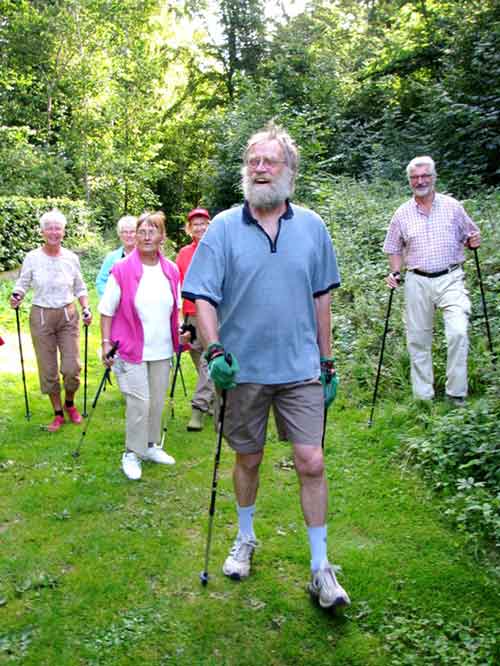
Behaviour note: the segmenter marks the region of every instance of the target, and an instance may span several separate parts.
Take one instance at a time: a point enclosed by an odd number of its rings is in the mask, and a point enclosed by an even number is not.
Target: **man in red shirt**
[[[187,431],[199,431],[203,428],[203,417],[211,408],[214,396],[214,386],[208,375],[208,368],[207,363],[203,356],[203,348],[200,340],[196,337],[190,341],[190,354],[198,374],[198,379],[195,391],[191,402],[192,406],[192,412],[190,420],[187,426]],[[193,255],[210,222],[210,216],[207,210],[203,208],[195,208],[188,213],[186,227],[186,232],[192,237],[192,242],[181,248],[176,259],[176,262],[180,272],[181,284],[182,285]],[[192,326],[196,332],[196,305],[185,298],[182,309],[185,324]]]

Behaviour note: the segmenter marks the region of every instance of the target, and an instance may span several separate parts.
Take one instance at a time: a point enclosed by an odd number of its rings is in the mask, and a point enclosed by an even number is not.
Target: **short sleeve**
[[[97,308],[100,314],[111,317],[115,314],[121,299],[121,289],[114,276],[110,274],[102,297]]]

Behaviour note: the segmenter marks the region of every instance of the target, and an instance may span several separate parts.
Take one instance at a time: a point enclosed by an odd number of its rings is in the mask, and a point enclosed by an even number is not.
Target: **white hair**
[[[290,170],[294,182],[298,170],[299,158],[299,151],[295,143],[289,134],[284,129],[277,125],[271,120],[265,127],[251,136],[248,141],[244,151],[244,161],[246,161],[252,147],[258,143],[267,142],[275,140],[279,143],[283,151],[286,163]]]
[[[436,178],[437,174],[434,160],[429,156],[420,156],[412,159],[408,164],[406,168],[407,177],[410,178],[412,170],[417,167],[423,166],[427,166],[431,169],[431,174]]]
[[[54,208],[45,213],[40,217],[39,222],[42,232],[49,223],[59,223],[62,227],[64,229],[67,223],[67,220],[63,213],[57,209]]]
[[[117,234],[119,235],[125,226],[133,226],[135,231],[137,220],[138,219],[134,216],[130,215],[125,215],[118,220],[117,225]]]

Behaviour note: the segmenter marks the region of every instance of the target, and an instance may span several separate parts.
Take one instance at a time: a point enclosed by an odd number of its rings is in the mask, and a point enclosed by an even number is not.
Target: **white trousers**
[[[428,278],[408,271],[405,278],[405,310],[407,334],[407,344],[411,365],[411,378],[414,397],[418,399],[432,399],[434,395],[432,357],[432,344],[434,313],[437,308],[442,309],[447,343],[447,359],[446,392],[449,396],[462,397],[467,396],[467,366],[468,344],[467,328],[471,307],[464,281],[464,273],[462,269],[456,270],[437,278]]]
[[[132,451],[141,457],[145,455],[150,442],[159,443],[161,439],[161,425],[163,408],[168,387],[171,364],[171,359],[155,361],[146,361],[139,364],[133,364],[117,358],[113,366],[119,387],[126,399],[126,449]]]

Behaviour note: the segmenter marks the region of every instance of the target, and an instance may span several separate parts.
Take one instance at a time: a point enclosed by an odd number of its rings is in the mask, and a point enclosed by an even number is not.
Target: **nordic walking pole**
[[[324,447],[326,431],[327,423],[327,408],[325,405],[324,410],[323,428],[322,441],[321,443],[322,451],[324,451]]]
[[[182,367],[179,359],[179,372],[183,388],[184,396],[187,397],[187,392],[183,374]]]
[[[169,399],[171,410],[171,417],[174,418],[174,398],[175,390],[177,379],[178,374],[181,367],[181,350],[178,350],[176,357],[176,361],[172,383],[170,392]]]
[[[87,418],[87,420],[76,449],[72,454],[75,459],[80,456],[80,450],[93,414],[95,410],[99,397],[102,391],[105,390],[105,386],[107,382],[111,385],[110,375],[111,371],[111,367],[107,366],[105,370],[92,404],[92,410]],[[109,352],[105,355],[109,359],[113,358],[119,346],[119,342],[117,340],[113,345]]]
[[[20,358],[22,373],[22,378],[24,391],[25,407],[25,416],[27,420],[30,420],[31,416],[29,405],[27,389],[25,373],[24,364],[20,323],[19,306],[15,308],[16,314],[16,319],[18,338]]]
[[[378,367],[372,403],[370,418],[368,423],[368,427],[372,426],[374,413],[377,396],[379,382],[383,358],[386,337],[388,330],[389,321],[392,304],[393,297],[394,293],[394,288],[391,288],[387,311],[385,321],[385,326],[383,334],[381,347]]]
[[[489,349],[492,356],[492,360],[494,365],[496,365],[496,356],[493,347],[488,315],[481,273],[479,261],[477,248],[473,248],[480,289],[482,303],[485,321]]]
[[[181,378],[184,388],[184,392],[187,397],[187,394],[182,373],[181,363],[180,359],[181,351],[176,353],[176,362],[169,398],[169,402],[171,409],[171,417],[174,418],[174,397],[175,389],[177,378],[178,373],[180,373]],[[162,435],[160,444],[160,448],[163,448],[167,432],[167,428],[166,417],[165,412],[162,418],[163,427],[162,428]]]
[[[88,363],[88,325],[84,323],[84,398],[83,411],[82,416],[87,418],[87,385]]]
[[[218,477],[218,471],[220,460],[223,432],[223,428],[226,405],[227,393],[227,389],[222,390],[220,412],[219,410],[217,441],[213,473],[211,497],[209,509],[209,517],[207,539],[205,554],[204,569],[200,574],[200,581],[203,586],[207,586],[209,578],[208,571],[209,557],[212,538],[213,521],[214,517]]]

